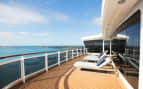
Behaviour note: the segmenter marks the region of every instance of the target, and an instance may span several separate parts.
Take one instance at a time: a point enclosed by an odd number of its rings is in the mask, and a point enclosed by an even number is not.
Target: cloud
[[[45,10],[45,12],[44,12],[47,16],[50,21],[62,21],[67,22],[65,21],[70,21],[70,17],[67,15],[63,13],[55,11],[51,11]]]
[[[0,38],[6,38],[10,39],[14,37],[15,38],[18,36],[16,35],[11,32],[0,32]]]
[[[92,21],[93,24],[101,25],[102,21],[102,18],[100,17],[94,17]]]
[[[11,6],[10,5],[0,4],[0,23],[13,24],[25,24],[38,23],[42,23],[49,20],[45,19],[47,18],[43,16],[39,13],[33,11],[27,10],[23,8]]]
[[[27,35],[28,37],[28,35],[33,36],[48,36],[48,33],[40,33],[28,32],[14,32],[16,33],[11,32],[11,33],[19,35],[23,35],[23,36]]]
[[[28,32],[15,32],[22,35],[28,35],[30,33]]]
[[[28,32],[10,32],[13,34],[27,36],[25,35],[29,36],[27,35],[32,36],[42,36],[40,37],[44,36],[42,37],[47,36],[48,36],[48,33],[40,33]]]
[[[0,45],[25,45],[29,44],[30,45],[35,44],[33,45],[42,44],[46,41],[44,39],[46,38],[47,40],[48,34],[49,33],[39,33],[25,32],[0,32]]]
[[[69,21],[69,17],[65,15],[60,13],[56,13],[54,17],[55,17],[56,20],[63,21]]]
[[[46,10],[42,10],[44,11],[42,14],[39,12],[34,11],[29,9],[21,8],[23,7],[18,7],[11,5],[4,4],[0,4],[0,23],[8,24],[11,27],[13,27],[13,25],[20,24],[25,24],[40,23],[47,23],[51,21],[68,21],[70,20],[69,16],[65,15],[65,14],[58,12]]]
[[[48,33],[32,33],[33,36],[48,36]]]

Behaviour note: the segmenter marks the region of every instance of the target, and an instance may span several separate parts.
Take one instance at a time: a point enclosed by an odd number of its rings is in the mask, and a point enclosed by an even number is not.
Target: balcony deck
[[[60,79],[63,77],[61,76],[65,76],[63,75],[67,72],[73,67],[73,63],[75,63],[77,61],[82,60],[84,56],[80,56],[80,57],[75,58],[71,60],[68,60],[70,61],[64,63],[59,66],[57,66],[48,70],[48,72],[41,73],[41,74],[36,76],[32,78],[27,80],[25,84],[20,84],[12,88],[13,89],[56,89],[60,88],[58,87]]]
[[[78,67],[78,68],[73,67],[73,64],[77,61],[82,61],[83,57],[87,56],[85,55],[86,56],[81,56],[73,59],[69,61],[64,63],[59,66],[49,69],[48,72],[41,73],[41,74],[30,79],[24,84],[20,84],[12,88],[13,89],[108,89],[106,88],[113,89],[126,89],[117,72],[115,71],[100,71],[96,70],[82,69]],[[114,70],[113,66],[110,65],[104,66],[104,69],[112,69]]]
[[[75,68],[71,75],[71,72],[63,77],[62,78],[59,85],[60,89],[108,89],[106,88],[111,89],[125,89],[123,85],[121,85],[123,84],[119,82],[118,77],[117,75],[116,77],[116,74],[101,73],[95,72],[86,71],[82,71],[78,68]],[[67,80],[68,78],[68,82]]]

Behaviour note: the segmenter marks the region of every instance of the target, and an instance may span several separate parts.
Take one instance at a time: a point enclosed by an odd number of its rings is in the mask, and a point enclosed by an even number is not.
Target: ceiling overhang
[[[118,26],[129,14],[132,10],[132,9],[136,4],[139,0],[103,0],[102,9],[102,32],[104,39],[108,40],[111,39],[112,39],[112,37],[113,33]]]
[[[104,40],[103,35],[101,34],[97,34],[99,35],[95,35],[84,37],[83,36],[82,41],[86,41],[95,40]],[[120,40],[128,40],[130,38],[128,36],[120,34],[117,34],[116,36],[111,39],[113,40],[115,39]]]

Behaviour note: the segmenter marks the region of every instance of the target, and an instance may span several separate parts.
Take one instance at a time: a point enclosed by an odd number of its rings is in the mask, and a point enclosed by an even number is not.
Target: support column
[[[86,47],[86,55],[88,53],[88,49]]]
[[[79,56],[78,53],[78,48],[77,51],[77,58]]]
[[[83,51],[85,56],[86,53],[85,52],[86,48],[84,47]]]
[[[110,40],[110,57],[112,54],[112,40]]]
[[[103,41],[102,48],[102,52],[104,52],[104,39]]]

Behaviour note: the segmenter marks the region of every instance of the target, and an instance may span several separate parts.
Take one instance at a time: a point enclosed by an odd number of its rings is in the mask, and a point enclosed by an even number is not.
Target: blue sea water
[[[60,50],[56,48],[53,48],[43,47],[37,46],[0,46],[0,57],[2,57],[7,56],[20,54],[29,53],[42,52],[49,51]],[[12,60],[20,57],[13,57],[15,58],[10,58],[2,60],[4,59],[2,59],[1,58],[0,63],[8,60]]]
[[[20,61],[15,61],[17,62],[12,62],[7,64],[1,65],[0,66],[0,89],[1,89],[8,84],[20,78],[21,78],[21,68]],[[21,54],[28,53],[43,52],[47,51],[62,50],[62,48],[58,49],[59,48],[52,48],[36,46],[10,46],[8,47],[0,47],[0,57],[4,57],[5,56]],[[45,66],[45,57],[43,56],[35,58],[30,58],[30,60],[24,60],[25,71],[25,75],[27,75],[35,72],[39,70],[44,68]],[[48,62],[47,60],[48,66],[50,66],[54,64],[58,63],[58,55],[56,54],[52,55],[49,55],[48,58]],[[20,58],[20,56],[16,57],[13,57],[4,59],[0,59],[0,63],[3,63],[10,60],[14,60]],[[64,54],[59,56],[61,56],[61,61],[66,59],[63,57],[65,56]],[[35,56],[35,54],[33,55],[28,55],[31,56]],[[42,55],[44,54],[39,54]],[[23,56],[26,57],[28,56]],[[36,55],[37,57],[37,54]]]

